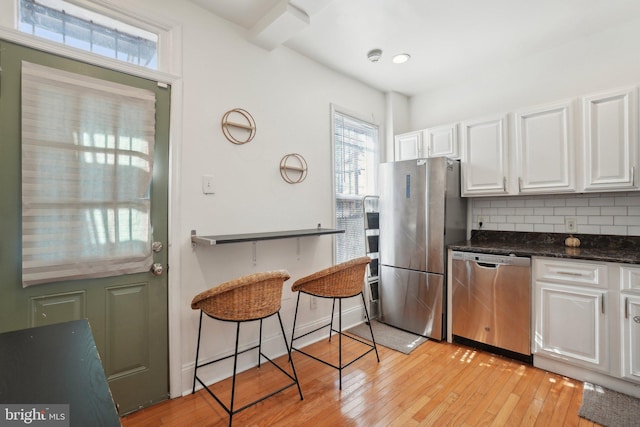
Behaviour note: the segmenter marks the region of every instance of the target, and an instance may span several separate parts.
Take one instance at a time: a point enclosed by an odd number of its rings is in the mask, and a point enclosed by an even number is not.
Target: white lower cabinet
[[[536,352],[577,364],[604,371],[608,371],[608,349],[606,333],[607,318],[601,310],[604,294],[598,291],[576,287],[538,283],[539,303],[540,313],[536,327]]]
[[[601,371],[609,371],[609,346],[607,333],[609,318],[606,307],[607,297],[607,290],[601,279],[594,282],[592,278],[603,269],[600,264],[587,264],[565,261],[534,259],[535,291],[535,300],[536,312],[534,353],[544,355],[577,365]],[[590,282],[591,286],[583,285]]]
[[[577,379],[591,382],[618,391],[640,397],[640,267],[629,264],[537,257],[532,257],[532,277],[534,292],[533,310],[535,334],[532,346],[534,354],[534,366]]]
[[[621,306],[623,309],[621,314],[622,334],[622,374],[623,378],[635,381],[640,383],[640,295],[622,293],[620,299]]]

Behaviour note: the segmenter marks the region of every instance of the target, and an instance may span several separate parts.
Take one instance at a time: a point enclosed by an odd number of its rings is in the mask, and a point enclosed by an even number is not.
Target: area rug
[[[583,393],[582,404],[579,412],[579,416],[607,427],[637,427],[640,423],[640,399],[613,391],[600,386],[585,382],[583,388]]]
[[[416,348],[421,344],[427,341],[427,338],[408,332],[404,331],[374,320],[371,322],[376,344],[407,354],[411,353]],[[371,341],[371,334],[367,323],[362,323],[346,331],[361,338]]]

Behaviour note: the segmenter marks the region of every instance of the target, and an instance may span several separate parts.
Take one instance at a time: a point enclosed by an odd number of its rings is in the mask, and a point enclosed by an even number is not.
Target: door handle
[[[163,274],[164,270],[163,265],[160,263],[154,263],[151,267],[150,272],[155,276],[160,276]]]

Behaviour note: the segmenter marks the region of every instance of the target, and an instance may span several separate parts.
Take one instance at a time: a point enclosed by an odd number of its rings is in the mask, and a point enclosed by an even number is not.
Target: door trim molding
[[[182,369],[180,312],[181,307],[180,292],[178,285],[181,274],[180,247],[171,243],[181,241],[180,231],[181,227],[180,199],[181,169],[183,122],[183,91],[182,64],[179,60],[182,56],[182,26],[173,26],[170,31],[171,42],[165,53],[169,59],[170,69],[178,73],[172,74],[144,69],[90,53],[74,49],[25,34],[15,30],[0,26],[0,39],[68,58],[74,59],[140,77],[170,84],[172,88],[171,93],[169,147],[169,199],[168,214],[169,218],[167,247],[168,251],[168,294],[169,374],[169,398],[181,397],[182,383]]]

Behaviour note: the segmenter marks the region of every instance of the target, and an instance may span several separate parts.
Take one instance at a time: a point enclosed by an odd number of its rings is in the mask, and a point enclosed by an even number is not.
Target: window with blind
[[[152,176],[155,135],[155,95],[150,91],[30,63],[22,62],[22,270],[23,286],[72,279],[100,277],[147,271],[152,264],[150,209],[150,188]]]
[[[345,234],[338,234],[336,238],[336,262],[342,262],[357,257],[365,255],[365,246],[363,210],[363,196],[377,194],[377,175],[379,151],[378,129],[376,125],[335,110],[333,110],[334,155],[336,220],[336,227],[345,230]]]

